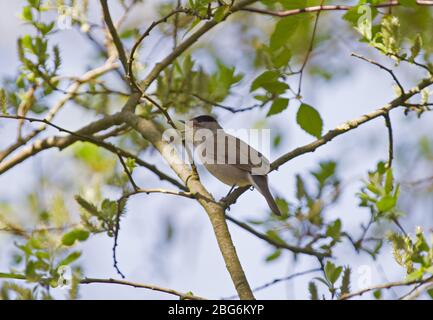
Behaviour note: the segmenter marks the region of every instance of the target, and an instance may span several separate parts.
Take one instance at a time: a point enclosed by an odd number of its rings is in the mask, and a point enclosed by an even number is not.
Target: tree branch
[[[160,287],[155,285],[145,284],[121,280],[113,279],[85,278],[80,281],[80,284],[93,284],[97,283],[104,284],[112,284],[130,286],[136,288],[142,288],[165,293],[177,296],[183,300],[206,300],[205,298],[188,293],[180,292],[172,289]]]
[[[388,132],[388,139],[389,143],[388,152],[388,167],[391,168],[392,166],[394,155],[394,145],[393,132],[391,120],[389,113],[387,113],[384,115],[386,127]]]
[[[213,227],[216,238],[221,252],[226,264],[227,269],[232,279],[234,285],[241,299],[254,299],[254,296],[249,285],[232,241],[225,218],[223,207],[214,201],[212,196],[204,187],[201,183],[198,178],[183,161],[179,158],[171,145],[162,140],[162,136],[160,132],[152,121],[141,118],[130,112],[125,115],[125,120],[158,150],[173,170],[185,184],[192,193],[202,195],[197,199],[207,213]]]
[[[73,99],[80,87],[84,84],[99,76],[119,67],[116,63],[114,63],[112,58],[109,58],[102,66],[98,67],[87,72],[80,77],[76,78],[74,82],[71,84],[67,90],[67,94],[58,101],[48,112],[45,116],[46,121],[51,121],[55,116],[63,107],[69,100]],[[11,145],[6,149],[0,153],[0,162],[13,152],[28,142],[39,134],[46,129],[47,125],[42,123],[41,126],[30,133],[27,136],[23,137]]]
[[[357,128],[361,125],[379,117],[383,116],[392,110],[402,105],[413,96],[421,92],[425,88],[433,84],[433,77],[429,77],[421,81],[419,84],[382,107],[374,111],[364,115],[356,119],[346,122],[332,130],[329,131],[320,138],[310,143],[295,149],[281,156],[271,164],[271,171],[277,170],[280,166],[293,159],[304,154],[312,152],[331,141],[335,138],[347,132]],[[249,189],[247,187],[241,187],[234,190],[226,199],[225,203],[226,207],[236,202],[239,196]]]
[[[128,70],[128,66],[127,61],[126,54],[122,43],[117,32],[116,28],[113,23],[108,6],[107,1],[108,0],[100,0],[101,5],[105,22],[109,31],[114,44],[118,53],[118,55],[124,70],[127,75]]]
[[[154,67],[146,77],[141,83],[144,92],[146,91],[153,81],[158,77],[161,72],[177,58],[192,45],[202,36],[219,23],[215,19],[207,22],[194,33],[182,42],[168,55],[161,61],[154,66]],[[226,14],[226,18],[233,13],[242,10],[242,8],[255,2],[258,0],[241,0],[236,4],[232,6],[230,12]]]
[[[349,10],[355,6],[348,5],[323,5],[321,6],[313,6],[304,8],[287,10],[283,11],[272,11],[264,9],[247,7],[249,8],[243,8],[240,10],[244,11],[261,14],[274,16],[277,17],[284,17],[306,13],[309,13],[321,11],[345,11]],[[399,6],[401,4],[397,1],[389,1],[391,2],[374,5],[375,8],[383,8]],[[420,6],[433,6],[433,1],[423,1],[418,0],[417,3]]]
[[[43,119],[27,118],[23,117],[24,120],[41,122],[45,124],[59,128],[64,132],[72,132],[69,136],[62,137],[56,136],[37,141],[32,145],[22,151],[11,159],[0,164],[0,174],[1,174],[30,157],[44,150],[55,147],[63,149],[71,145],[77,141],[86,141],[104,148],[120,157],[124,157],[134,159],[137,165],[141,166],[149,170],[159,177],[160,180],[167,181],[185,191],[187,188],[181,183],[172,177],[161,171],[156,166],[146,162],[137,156],[131,153],[103,140],[117,134],[117,129],[100,137],[88,135],[100,131],[105,130],[113,125],[117,125],[121,123],[122,114],[118,113],[99,120],[95,123],[90,124],[75,132],[59,127]],[[0,118],[18,119],[21,117],[15,116],[0,115]],[[101,129],[99,125],[105,125]],[[124,164],[121,165],[125,168]],[[106,124],[101,124],[106,122]]]
[[[285,277],[275,279],[270,282],[266,283],[265,284],[260,286],[253,289],[253,293],[264,289],[283,281],[288,281],[300,276],[316,272],[322,271],[322,269],[320,268],[314,268],[316,269],[312,269],[301,272],[295,273]],[[233,296],[222,298],[224,300],[229,300],[234,299],[238,297],[237,295],[233,295]]]
[[[392,77],[396,83],[399,88],[401,93],[403,93],[405,92],[404,88],[396,76],[392,69],[388,68],[377,62],[362,56],[356,53],[352,53],[351,56],[352,56],[365,61],[378,67],[388,72]]]
[[[341,300],[345,300],[350,299],[357,296],[361,296],[365,293],[376,290],[384,289],[388,289],[399,286],[408,286],[410,285],[422,283],[422,284],[427,283],[433,281],[433,277],[430,277],[423,280],[404,281],[392,282],[384,284],[377,285],[366,288],[363,289],[353,293],[345,294],[340,297]]]
[[[273,239],[249,226],[248,224],[240,221],[227,214],[226,215],[227,219],[246,231],[263,240],[267,242],[277,248],[286,249],[296,254],[299,253],[310,255],[322,258],[325,257],[330,257],[329,253],[324,253],[318,252],[311,248],[307,247],[303,248],[304,247],[298,247],[290,245],[285,242],[283,242]]]
[[[160,287],[155,285],[145,284],[121,280],[113,279],[85,278],[80,281],[80,284],[92,284],[96,283],[107,284],[113,284],[129,286],[136,288],[142,288],[160,292],[162,292],[177,296],[183,300],[206,300],[205,298],[188,293],[180,292],[172,289]]]

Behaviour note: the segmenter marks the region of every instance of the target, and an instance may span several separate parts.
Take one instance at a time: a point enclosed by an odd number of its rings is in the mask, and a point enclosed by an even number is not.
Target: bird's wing
[[[253,174],[262,175],[267,174],[270,167],[269,160],[259,152],[240,139],[231,135],[225,133],[218,137],[213,149],[211,147],[206,158],[215,160],[217,164],[223,164],[221,163],[232,165],[239,169]]]

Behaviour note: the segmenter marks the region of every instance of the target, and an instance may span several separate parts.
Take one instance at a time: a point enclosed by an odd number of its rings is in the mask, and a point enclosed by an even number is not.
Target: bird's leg
[[[232,185],[232,186],[227,194],[222,198],[221,198],[220,202],[226,203],[229,196],[236,186],[237,185]],[[230,210],[230,206],[227,206],[227,209]]]
[[[232,185],[232,186],[227,194],[223,199],[229,198],[228,197],[232,191],[233,191],[236,186],[237,185]]]

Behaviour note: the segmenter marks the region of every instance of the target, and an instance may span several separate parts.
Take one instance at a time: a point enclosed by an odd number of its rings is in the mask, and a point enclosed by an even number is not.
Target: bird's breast
[[[212,164],[204,163],[205,168],[214,176],[219,180],[224,183],[230,186],[236,185],[239,186],[246,186],[251,184],[248,177],[249,173],[245,171],[239,169],[231,165],[221,164]]]

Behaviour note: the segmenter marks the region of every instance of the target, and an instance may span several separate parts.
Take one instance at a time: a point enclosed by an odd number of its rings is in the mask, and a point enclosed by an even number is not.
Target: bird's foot
[[[228,205],[228,194],[226,197],[222,197],[219,201],[219,202],[223,207],[224,208],[228,210],[229,212],[230,210],[230,205]]]

